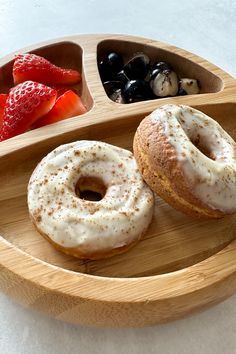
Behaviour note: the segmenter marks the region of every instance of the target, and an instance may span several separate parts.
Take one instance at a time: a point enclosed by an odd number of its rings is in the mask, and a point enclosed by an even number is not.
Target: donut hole
[[[106,187],[104,183],[101,179],[94,177],[87,176],[83,177],[80,177],[77,183],[76,182],[75,191],[76,195],[81,199],[92,201],[96,202],[102,200],[106,193],[107,188]]]
[[[210,147],[211,146],[208,146],[206,141],[200,137],[199,133],[195,138],[190,138],[190,139],[192,143],[199,151],[210,159],[213,160],[215,160],[215,156],[213,152]]]

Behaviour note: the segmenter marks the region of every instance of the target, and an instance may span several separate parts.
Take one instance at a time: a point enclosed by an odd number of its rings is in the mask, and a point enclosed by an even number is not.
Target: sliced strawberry
[[[56,100],[57,95],[57,91],[50,88],[42,84],[30,81],[27,81],[18,85],[10,90],[6,103],[3,116],[3,124],[0,133],[0,141],[2,141],[24,132],[28,130],[31,125],[40,117],[46,114],[53,106]]]
[[[1,128],[3,120],[3,116],[6,102],[8,95],[6,94],[0,94],[0,128]]]
[[[77,90],[74,88],[68,88],[68,86],[52,85],[50,85],[50,87],[56,90],[58,95],[58,97],[64,94],[66,91],[71,90],[75,93],[78,94]]]
[[[30,80],[50,85],[60,84],[63,85],[71,85],[79,83],[81,80],[81,75],[77,70],[67,69],[61,68],[53,64],[44,58],[34,54],[20,54],[16,56],[13,67],[13,76],[15,84],[21,83],[25,81]]]
[[[33,127],[36,128],[46,125],[51,124],[64,119],[70,118],[74,116],[80,115],[86,112],[87,111],[82,102],[79,96],[71,90],[66,91],[63,95],[59,96],[55,104],[51,110],[43,117],[38,120],[37,121],[34,125]]]

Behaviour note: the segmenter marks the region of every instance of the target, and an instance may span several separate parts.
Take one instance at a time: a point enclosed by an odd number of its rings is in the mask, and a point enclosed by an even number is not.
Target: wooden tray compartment
[[[82,82],[76,86],[74,86],[77,90],[88,110],[90,110],[93,104],[92,98],[88,90],[85,78],[84,73],[82,62],[83,50],[79,45],[72,42],[66,41],[55,43],[40,47],[34,50],[27,51],[41,56],[50,61],[54,64],[64,68],[79,70],[82,74]],[[0,85],[2,93],[7,93],[10,88],[14,86],[12,72],[13,60],[11,60],[1,67],[0,76]],[[18,53],[23,53],[26,51],[21,49]]]
[[[215,221],[201,221],[190,218],[174,210],[157,197],[154,219],[147,233],[141,242],[127,253],[106,260],[96,261],[82,261],[59,253],[35,231],[28,217],[26,198],[28,180],[33,170],[42,157],[58,145],[80,139],[102,140],[132,150],[133,135],[140,121],[151,111],[165,103],[187,104],[201,110],[216,119],[235,140],[236,136],[235,116],[236,112],[236,89],[235,80],[218,68],[202,59],[183,50],[159,42],[136,37],[112,35],[86,35],[65,38],[24,49],[20,52],[33,52],[44,56],[59,65],[82,69],[83,75],[82,96],[90,111],[84,115],[31,131],[1,143],[0,156],[0,270],[0,287],[4,292],[24,305],[44,312],[59,319],[75,323],[112,326],[140,326],[173,320],[219,302],[236,291],[236,245],[235,216],[229,216],[224,219]],[[199,71],[204,83],[202,94],[198,95],[160,99],[126,105],[120,105],[113,102],[106,96],[98,73],[97,59],[110,46],[129,55],[125,48],[132,48],[129,52],[143,50],[153,59],[157,52],[160,58],[165,57],[175,68],[181,57],[185,64],[184,73],[194,76]],[[5,90],[11,85],[10,76],[13,54],[1,60],[0,80]]]
[[[165,61],[171,65],[180,78],[190,78],[199,80],[201,88],[200,93],[211,93],[220,91],[223,87],[223,82],[221,78],[211,72],[207,70],[199,64],[192,61],[187,58],[182,56],[167,49],[160,48],[156,48],[151,45],[143,43],[138,43],[121,40],[103,40],[98,44],[97,53],[97,58],[98,64],[105,55],[112,51],[120,53],[124,59],[125,62],[129,60],[134,53],[143,53],[147,54],[151,61],[151,65],[158,61]]]
[[[143,240],[135,247],[127,253],[101,261],[90,261],[78,260],[60,253],[41,237],[29,220],[26,199],[27,184],[32,171],[43,156],[55,147],[54,142],[46,145],[41,141],[30,153],[30,160],[27,152],[28,148],[18,153],[14,153],[11,159],[8,158],[8,167],[6,172],[5,161],[0,164],[0,194],[1,198],[0,213],[2,217],[0,223],[0,232],[3,237],[19,248],[37,258],[62,268],[89,274],[113,277],[131,277],[150,276],[175,271],[194,264],[210,256],[223,248],[236,237],[236,232],[232,226],[235,221],[235,216],[231,216],[215,221],[193,219],[176,211],[156,196],[156,206],[153,221]],[[138,123],[143,117],[131,117],[127,120],[117,120],[112,122],[108,129],[107,124],[102,124],[98,127],[88,132],[81,129],[77,134],[77,139],[87,139],[104,141],[127,149],[132,150],[133,137]],[[220,121],[221,125],[236,138],[235,130],[232,129],[236,104],[229,109],[226,104],[223,112],[215,105],[211,106],[201,107],[206,114],[210,111],[212,117]],[[61,137],[55,145],[59,145],[71,141]],[[231,110],[226,120],[222,119],[223,113],[227,109]]]

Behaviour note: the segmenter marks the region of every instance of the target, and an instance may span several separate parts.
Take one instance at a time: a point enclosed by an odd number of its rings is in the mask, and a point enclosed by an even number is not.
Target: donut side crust
[[[147,227],[142,233],[139,238],[137,238],[132,242],[121,247],[119,247],[111,249],[105,249],[100,252],[91,252],[78,247],[64,247],[53,241],[48,235],[41,231],[41,230],[38,224],[39,224],[34,218],[32,214],[30,214],[30,217],[33,224],[39,234],[44,237],[44,239],[48,241],[54,248],[63,253],[67,255],[75,257],[81,259],[94,260],[98,260],[112,257],[116,255],[121,254],[126,252],[132,248],[142,239],[146,232],[149,226],[149,224]]]
[[[222,211],[216,210],[210,208],[190,192],[194,189],[194,185],[189,185],[182,172],[181,165],[177,158],[175,150],[168,142],[167,138],[163,133],[163,129],[161,124],[152,121],[149,115],[140,124],[136,132],[133,145],[134,155],[144,179],[151,189],[169,204],[176,209],[190,216],[205,218],[220,218],[226,215]]]

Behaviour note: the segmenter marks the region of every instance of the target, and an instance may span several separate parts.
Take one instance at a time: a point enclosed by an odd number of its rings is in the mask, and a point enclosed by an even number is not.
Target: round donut
[[[134,154],[144,179],[151,188],[162,198],[176,209],[193,216],[209,218],[219,218],[236,211],[236,144],[217,122],[203,113],[188,106],[167,104],[157,109],[143,120],[137,129],[134,139]]]
[[[73,143],[62,145],[51,152],[38,164],[31,177],[28,186],[28,206],[30,215],[34,224],[39,232],[58,249],[67,254],[86,259],[96,259],[105,258],[126,251],[140,239],[147,229],[152,217],[154,202],[153,193],[143,180],[133,155],[130,151],[101,142],[81,140]],[[100,200],[87,200],[83,197],[85,190],[90,191],[100,196]]]

